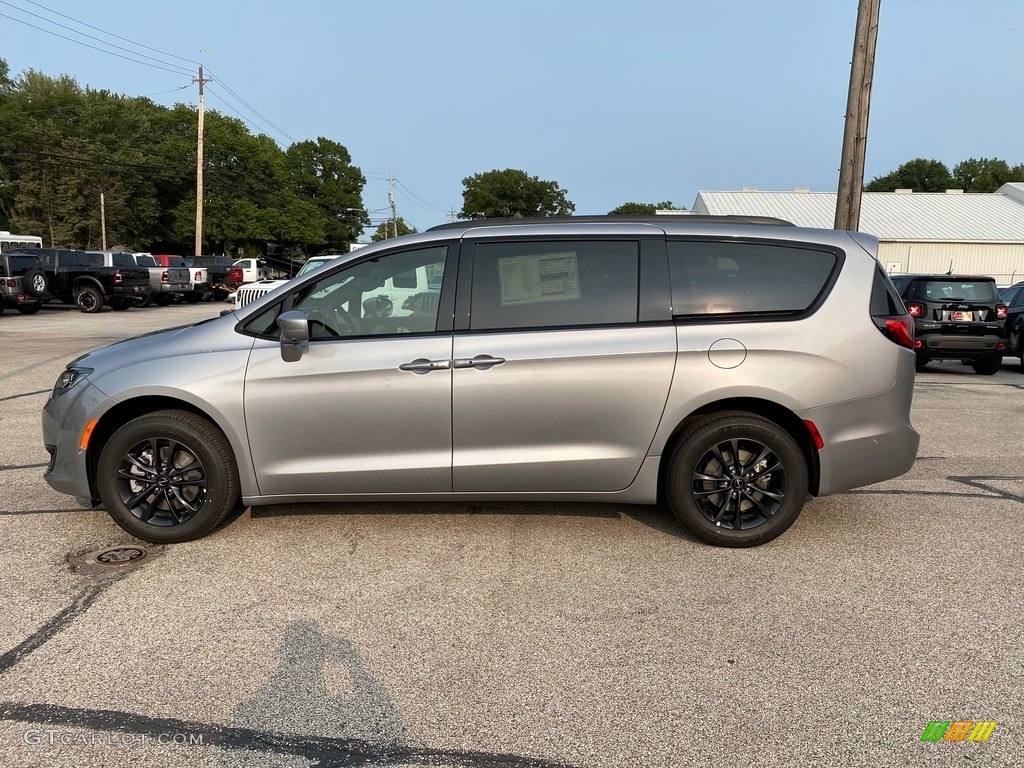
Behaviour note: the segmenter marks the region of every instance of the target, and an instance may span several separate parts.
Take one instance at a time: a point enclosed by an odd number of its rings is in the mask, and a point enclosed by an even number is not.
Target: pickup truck
[[[174,301],[180,301],[180,297],[187,297],[193,293],[192,277],[188,265],[182,257],[175,255],[155,254],[149,257],[155,261],[156,267],[151,269],[151,286],[153,290],[153,301],[162,306],[166,306]]]
[[[186,301],[205,300],[211,299],[219,301],[226,299],[233,290],[235,286],[229,283],[228,277],[232,266],[232,261],[229,257],[223,256],[200,255],[183,258],[188,265],[192,274],[193,290],[199,294],[197,299],[192,300],[186,294]]]
[[[150,293],[129,300],[130,305],[140,307],[148,307],[154,299],[161,305],[169,304],[176,294],[187,288],[180,271],[168,270],[158,265],[150,254],[119,251],[87,251],[91,263],[97,266],[129,267],[133,266],[146,269],[149,276]],[[116,309],[123,309],[121,301],[111,302],[111,306]],[[160,295],[166,295],[168,299],[155,298]]]
[[[42,265],[47,282],[54,297],[68,303],[75,303],[83,313],[98,313],[107,302],[115,311],[129,308],[134,300],[151,294],[148,269],[132,266],[101,266],[90,261],[90,256],[86,251],[57,248],[34,248],[27,252],[37,256]]]
[[[235,261],[231,266],[233,270],[240,270],[241,280],[237,281],[244,284],[266,279],[270,278],[270,271],[266,268],[265,263],[262,259],[252,258],[244,258]]]

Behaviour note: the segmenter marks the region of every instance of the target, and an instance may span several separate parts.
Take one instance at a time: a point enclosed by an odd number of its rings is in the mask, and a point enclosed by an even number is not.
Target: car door
[[[443,245],[397,251],[332,270],[304,281],[286,299],[262,312],[245,327],[259,337],[251,352],[245,378],[245,420],[260,493],[265,496],[317,496],[451,492],[451,310],[439,331],[439,301],[413,311],[386,305],[377,292],[390,277],[419,267],[443,276],[451,248]],[[299,361],[284,362],[276,335],[276,315],[283,307],[305,313],[311,337]]]
[[[628,487],[639,471],[658,426],[669,389],[675,361],[675,333],[670,321],[660,324],[638,323],[639,272],[641,239],[546,239],[464,242],[463,253],[472,250],[471,277],[460,279],[458,323],[453,347],[453,487],[458,492],[523,492],[616,491]],[[664,240],[656,241],[664,259]]]

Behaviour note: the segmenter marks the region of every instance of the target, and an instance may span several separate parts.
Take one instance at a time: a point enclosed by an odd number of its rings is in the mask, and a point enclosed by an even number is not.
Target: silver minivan
[[[363,248],[279,287],[242,309],[191,326],[163,331],[98,349],[68,364],[43,410],[43,436],[51,458],[44,477],[57,490],[103,506],[120,526],[140,539],[160,543],[186,541],[210,533],[240,506],[290,502],[520,500],[666,504],[682,524],[704,542],[735,547],[767,543],[791,526],[809,496],[823,496],[896,477],[913,466],[919,439],[909,420],[915,369],[912,322],[877,258],[877,240],[866,234],[798,228],[778,220],[699,216],[603,217],[463,221]],[[429,286],[396,305],[380,289],[425,274]]]

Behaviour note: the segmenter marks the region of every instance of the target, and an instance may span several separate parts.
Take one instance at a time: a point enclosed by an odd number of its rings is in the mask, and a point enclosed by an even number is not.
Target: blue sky
[[[463,177],[492,169],[517,168],[563,186],[579,214],[604,213],[625,201],[692,203],[698,190],[809,188],[832,192],[837,181],[857,5],[855,0],[684,0],[472,2],[468,0],[353,2],[349,0],[126,2],[122,0],[0,0],[0,13],[97,47],[104,45],[56,25],[60,23],[176,69],[194,70],[194,61],[213,71],[206,107],[245,118],[254,132],[268,133],[283,145],[321,135],[343,143],[368,178],[363,201],[372,210],[387,208],[387,172],[398,178],[397,212],[419,230],[446,221],[449,209],[461,209]],[[1019,0],[882,0],[866,166],[867,181],[917,156],[938,159],[950,166],[969,157],[1000,157],[1013,164],[1024,162],[1024,100],[1019,98],[1019,49],[1024,26],[1024,4]],[[15,74],[30,68],[54,76],[67,73],[83,85],[152,98],[158,103],[197,102],[187,74],[126,61],[0,16],[0,53]],[[105,32],[160,50],[137,49]]]

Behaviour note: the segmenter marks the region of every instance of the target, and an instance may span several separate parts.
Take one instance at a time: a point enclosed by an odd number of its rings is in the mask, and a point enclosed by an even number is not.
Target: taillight
[[[123,277],[120,272],[116,272],[113,277],[113,283],[116,285],[121,285],[123,281]]]
[[[820,451],[824,448],[824,442],[819,430],[812,420],[803,419],[803,423],[808,430],[816,449]]]
[[[241,268],[232,268],[229,273],[228,280],[233,283],[243,283],[243,272]]]
[[[195,274],[194,281],[198,282],[202,280],[202,275],[201,271],[196,271]]]
[[[875,318],[876,324],[884,335],[892,341],[899,345],[913,350],[919,343],[915,344],[913,319],[909,314],[891,317]]]
[[[162,274],[161,279],[162,282],[169,282],[169,272],[165,270]]]
[[[1007,316],[1007,306],[1004,304],[998,304],[996,307],[996,320],[1005,320]]]
[[[5,282],[6,287],[11,288],[16,288],[17,286],[16,280],[12,279],[7,279]]]
[[[924,306],[920,303],[907,303],[906,308],[908,313],[911,317],[918,318],[922,317],[924,313]]]

